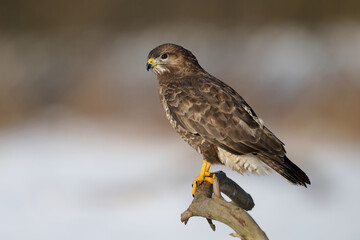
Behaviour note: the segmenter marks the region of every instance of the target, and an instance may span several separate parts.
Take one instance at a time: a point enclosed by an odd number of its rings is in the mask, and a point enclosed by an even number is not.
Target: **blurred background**
[[[202,158],[177,136],[167,121],[158,97],[156,76],[145,69],[147,55],[151,49],[162,43],[171,42],[179,44],[192,51],[207,71],[235,88],[247,101],[275,134],[286,143],[288,156],[308,174],[313,183],[307,189],[290,185],[276,173],[269,176],[242,176],[218,166],[212,170],[223,170],[253,196],[256,206],[250,213],[271,239],[360,239],[359,219],[360,143],[360,2],[352,0],[331,1],[247,1],[187,0],[172,2],[162,0],[152,1],[92,0],[88,1],[50,0],[0,0],[0,240],[35,239],[193,239],[199,237],[209,239],[224,239],[232,230],[220,223],[215,223],[218,231],[212,232],[204,219],[192,218],[186,226],[180,223],[180,215],[191,202],[191,183],[200,170]]]

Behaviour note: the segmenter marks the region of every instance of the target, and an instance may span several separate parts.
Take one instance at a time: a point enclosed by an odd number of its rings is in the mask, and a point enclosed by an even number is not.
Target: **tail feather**
[[[283,162],[277,161],[267,158],[262,159],[266,164],[289,181],[294,184],[303,185],[301,186],[307,187],[307,183],[309,186],[311,183],[309,177],[297,166],[286,157],[288,156],[284,156],[284,160]]]

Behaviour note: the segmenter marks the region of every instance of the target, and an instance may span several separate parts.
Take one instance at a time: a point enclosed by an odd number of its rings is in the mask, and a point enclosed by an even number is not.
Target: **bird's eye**
[[[164,53],[166,54],[162,54],[161,57],[160,55],[161,59],[165,59],[168,58],[168,54]]]

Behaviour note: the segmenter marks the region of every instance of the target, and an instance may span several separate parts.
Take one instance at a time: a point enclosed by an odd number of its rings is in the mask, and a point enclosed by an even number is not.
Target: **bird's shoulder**
[[[190,75],[179,78],[174,78],[160,85],[160,95],[163,102],[168,106],[172,113],[183,117],[188,118],[200,123],[204,123],[205,120],[209,121],[210,120],[222,125],[227,125],[231,122],[236,125],[241,124],[252,129],[255,129],[263,126],[262,120],[258,118],[255,112],[235,90],[225,83],[209,74],[200,72],[200,73]]]
[[[179,98],[186,99],[199,106],[204,105],[210,107],[212,112],[219,114],[227,115],[226,118],[230,120],[230,117],[240,119],[253,128],[263,126],[262,120],[258,117],[256,113],[238,92],[224,82],[205,72],[200,72],[200,73],[184,77],[171,82],[168,86],[168,93],[172,93],[172,99],[177,96]]]
[[[171,114],[185,129],[198,134],[210,140],[214,138],[218,142],[234,149],[238,148],[240,142],[250,147],[249,149],[261,151],[274,151],[284,154],[283,144],[269,129],[265,127],[262,120],[258,117],[254,111],[236,91],[228,85],[214,77],[206,74],[199,74],[184,77],[170,82],[164,87],[164,100]]]

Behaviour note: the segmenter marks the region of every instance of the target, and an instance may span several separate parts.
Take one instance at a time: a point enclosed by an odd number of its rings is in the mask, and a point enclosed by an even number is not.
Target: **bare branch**
[[[186,224],[191,216],[197,216],[207,218],[212,229],[215,230],[215,227],[211,220],[219,221],[231,227],[236,233],[231,236],[239,237],[244,240],[268,240],[266,235],[252,218],[242,207],[249,209],[251,209],[254,205],[253,201],[250,195],[248,194],[239,186],[230,179],[222,172],[217,172],[214,186],[207,182],[205,182],[198,187],[194,198],[191,204],[187,210],[181,214],[181,221]],[[233,203],[228,202],[221,197],[219,189],[220,190],[232,199]]]
[[[214,172],[219,182],[220,191],[226,195],[237,205],[243,209],[248,211],[252,209],[255,205],[253,200],[250,194],[249,194],[244,190],[236,183],[231,179],[227,177],[225,173],[221,171],[217,172]],[[214,187],[216,186],[215,184]]]

